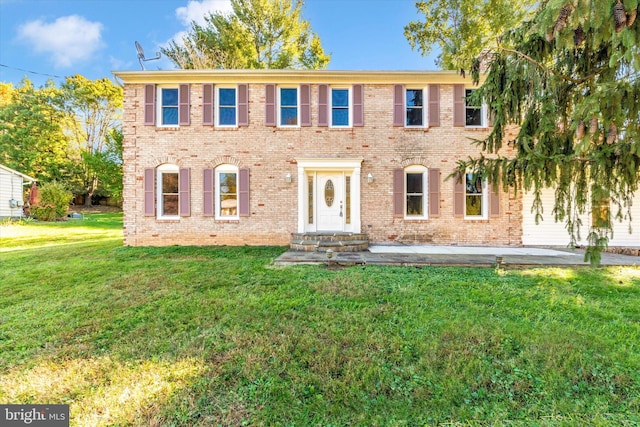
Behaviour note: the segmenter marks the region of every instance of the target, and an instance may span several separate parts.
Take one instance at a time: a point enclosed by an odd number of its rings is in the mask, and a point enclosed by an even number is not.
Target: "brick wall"
[[[202,84],[190,85],[191,121],[189,126],[162,128],[143,125],[144,84],[125,85],[124,124],[124,233],[126,245],[288,245],[292,233],[297,232],[298,206],[297,157],[337,158],[363,158],[361,173],[361,231],[368,233],[371,243],[389,243],[393,242],[472,245],[520,245],[522,235],[521,198],[501,192],[499,217],[485,220],[467,220],[453,216],[454,181],[446,178],[453,172],[457,161],[477,152],[470,139],[486,136],[487,129],[467,129],[453,126],[453,84],[440,84],[440,126],[427,129],[409,129],[393,126],[393,84],[364,84],[364,126],[345,129],[318,127],[318,85],[311,84],[312,126],[288,129],[265,127],[265,89],[263,83],[249,85],[249,127],[222,129],[202,125]],[[230,222],[203,216],[203,169],[215,167],[223,162],[250,168],[250,215]],[[419,221],[393,217],[393,169],[418,164],[441,169],[440,217]],[[170,163],[191,169],[191,215],[174,221],[166,221],[144,216],[144,169]],[[374,183],[366,182],[369,172],[375,176]],[[289,172],[294,180],[286,182],[285,177]]]

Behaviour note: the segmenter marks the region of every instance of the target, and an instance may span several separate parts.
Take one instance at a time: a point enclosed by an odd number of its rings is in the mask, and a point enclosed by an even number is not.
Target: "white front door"
[[[315,196],[318,220],[317,227],[317,231],[344,231],[345,203],[345,195],[344,174],[340,173],[317,173],[316,198]]]

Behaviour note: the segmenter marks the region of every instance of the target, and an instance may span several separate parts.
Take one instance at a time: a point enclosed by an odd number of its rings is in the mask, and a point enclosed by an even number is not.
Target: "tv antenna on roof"
[[[142,47],[138,41],[135,41],[135,45],[138,53],[138,57],[141,67],[142,70],[146,70],[145,69],[143,62],[160,59],[161,55],[159,52],[156,52],[157,57],[151,58],[145,58],[145,55]]]

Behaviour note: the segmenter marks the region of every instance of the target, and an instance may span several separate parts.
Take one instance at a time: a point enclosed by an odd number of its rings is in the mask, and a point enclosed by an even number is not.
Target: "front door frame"
[[[351,177],[350,187],[351,211],[350,224],[344,224],[344,231],[356,233],[361,233],[361,228],[360,209],[361,205],[360,201],[361,171],[362,158],[300,158],[296,160],[298,167],[297,181],[298,183],[298,220],[297,233],[316,231],[317,217],[312,225],[309,224],[308,175],[327,172],[339,173],[343,175]],[[314,197],[314,204],[317,203],[317,197]],[[317,193],[315,186],[315,179],[314,182],[314,192]]]

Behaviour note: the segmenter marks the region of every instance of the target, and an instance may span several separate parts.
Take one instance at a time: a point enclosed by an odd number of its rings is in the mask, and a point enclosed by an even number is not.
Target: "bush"
[[[59,218],[66,216],[70,203],[73,197],[72,193],[62,184],[55,181],[42,185],[39,191],[40,201],[38,204],[31,206],[31,213],[36,219],[44,221],[53,221]]]

